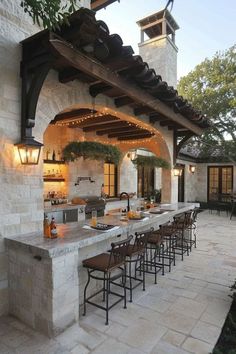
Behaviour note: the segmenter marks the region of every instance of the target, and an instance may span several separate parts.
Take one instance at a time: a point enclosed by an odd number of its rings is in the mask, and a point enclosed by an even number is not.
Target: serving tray
[[[109,230],[115,227],[115,225],[104,224],[102,223],[97,223],[97,225],[95,226],[90,225],[91,228],[97,230],[104,231]]]

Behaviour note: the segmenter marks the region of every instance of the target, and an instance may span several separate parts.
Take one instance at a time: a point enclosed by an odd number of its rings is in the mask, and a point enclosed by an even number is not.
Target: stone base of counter
[[[105,233],[83,229],[83,224],[78,223],[62,225],[59,231],[65,237],[52,240],[44,240],[42,234],[5,238],[9,261],[9,291],[10,313],[36,330],[45,334],[49,337],[54,337],[79,320],[79,304],[83,304],[83,292],[87,279],[87,272],[82,266],[82,261],[110,249],[111,242],[117,241],[117,235],[121,239],[127,238],[127,234],[133,234],[137,231],[143,231],[152,228],[158,229],[159,225],[169,220],[178,213],[194,208],[195,204],[180,204],[176,206],[168,206],[172,211],[159,215],[150,215],[150,219],[141,221],[134,221],[126,223],[119,222],[119,217],[104,217],[104,223],[121,225],[119,229]],[[88,296],[97,289],[96,281],[91,282],[88,291]]]
[[[79,313],[78,292],[79,294],[78,273],[78,252],[75,252],[55,258],[44,258],[38,259],[33,255],[18,248],[12,248],[8,250],[9,262],[9,303],[10,313],[34,329],[50,337],[56,336],[74,323],[78,321]]]

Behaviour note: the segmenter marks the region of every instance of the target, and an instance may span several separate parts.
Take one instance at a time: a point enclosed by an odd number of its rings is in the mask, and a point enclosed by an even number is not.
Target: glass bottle
[[[91,226],[96,227],[97,225],[97,211],[96,210],[92,210],[92,213]]]
[[[46,215],[44,219],[44,237],[46,238],[50,238],[51,234],[51,229],[49,219],[47,215]]]
[[[53,217],[52,217],[50,225],[50,236],[53,240],[53,238],[57,238],[57,227],[55,222],[55,218]]]

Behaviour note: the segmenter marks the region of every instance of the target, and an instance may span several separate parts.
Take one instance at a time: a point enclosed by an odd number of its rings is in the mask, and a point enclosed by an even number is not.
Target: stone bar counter
[[[110,249],[111,242],[126,238],[128,234],[133,234],[137,231],[147,230],[151,227],[158,228],[160,224],[172,219],[174,215],[194,208],[197,204],[192,203],[162,204],[161,209],[167,210],[162,214],[147,214],[147,218],[139,221],[130,220],[126,222],[120,220],[120,215],[111,215],[98,218],[99,222],[118,226],[120,227],[105,232],[82,228],[90,220],[58,225],[58,239],[44,239],[42,232],[6,238],[5,241],[8,252],[9,266],[9,287],[10,313],[35,329],[42,332],[50,337],[55,336],[77,321],[79,321],[79,306],[82,302],[83,290],[88,276],[82,265],[83,260]],[[94,291],[96,283],[90,289]]]

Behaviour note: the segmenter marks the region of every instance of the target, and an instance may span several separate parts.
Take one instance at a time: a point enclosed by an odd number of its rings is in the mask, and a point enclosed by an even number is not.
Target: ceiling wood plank
[[[92,110],[88,109],[76,109],[78,110],[74,110],[57,114],[54,119],[53,122],[56,122],[61,120],[65,120],[73,118],[82,118],[87,115],[92,114]],[[95,112],[96,114],[96,111]]]
[[[51,49],[57,56],[62,57],[64,61],[75,68],[83,71],[88,74],[93,76],[107,84],[117,88],[121,90],[126,95],[132,98],[136,101],[141,103],[166,116],[173,121],[185,127],[196,134],[201,136],[203,129],[196,125],[186,118],[180,114],[177,114],[169,107],[143,90],[131,84],[120,77],[116,74],[111,71],[100,63],[86,56],[63,41],[58,39],[50,39],[50,45]]]
[[[108,138],[120,137],[125,136],[129,136],[145,134],[150,135],[151,133],[145,130],[138,129],[136,130],[125,132],[119,132],[108,134]]]
[[[132,131],[138,127],[134,126],[129,126],[127,127],[118,128],[112,129],[107,129],[99,131],[95,134],[100,135],[104,135],[112,133],[121,132],[125,133],[126,132]]]
[[[107,128],[114,127],[124,127],[129,125],[125,122],[123,121],[115,122],[117,121],[103,124],[90,125],[92,126],[84,127],[83,130],[84,132],[88,132],[100,130],[103,130]]]
[[[133,140],[140,139],[149,138],[153,136],[150,134],[139,134],[141,135],[127,136],[120,137],[116,138],[120,141],[125,140]]]

